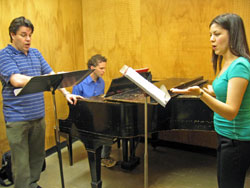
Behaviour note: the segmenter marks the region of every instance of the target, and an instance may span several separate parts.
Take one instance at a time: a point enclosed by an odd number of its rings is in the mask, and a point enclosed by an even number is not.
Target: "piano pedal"
[[[126,170],[130,170],[130,171],[136,168],[140,163],[140,158],[138,157],[131,157],[130,156],[129,161],[121,161],[121,168]]]

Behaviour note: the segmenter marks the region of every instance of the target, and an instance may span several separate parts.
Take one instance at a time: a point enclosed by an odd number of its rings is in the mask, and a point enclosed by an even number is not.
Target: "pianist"
[[[218,188],[244,188],[245,176],[250,164],[250,86],[249,82],[250,78],[250,56],[243,21],[238,15],[232,14],[222,14],[213,19],[210,25],[210,40],[213,52],[212,57],[215,74],[217,69],[217,59],[221,65],[222,57],[224,61],[223,67],[219,66],[220,70],[211,87],[202,89],[196,86],[184,90],[172,89],[170,90],[175,93],[196,95],[214,111],[214,126],[218,136],[217,161],[217,172]]]
[[[87,78],[77,85],[73,87],[73,89],[72,93],[78,95],[82,96],[86,98],[91,98],[89,97],[103,95],[104,93],[105,85],[104,81],[102,77],[105,72],[107,60],[105,57],[99,54],[96,54],[89,59],[87,65],[89,70],[90,69],[95,69],[95,71],[90,74]],[[101,154],[101,165],[105,167],[112,167],[116,165],[116,161],[112,158],[110,156],[111,150],[111,146],[109,145],[103,145],[102,151]]]

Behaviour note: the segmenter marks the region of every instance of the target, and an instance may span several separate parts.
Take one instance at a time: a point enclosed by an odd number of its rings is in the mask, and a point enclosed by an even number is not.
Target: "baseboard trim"
[[[56,151],[57,153],[57,150],[56,145],[46,150],[46,157],[47,157],[55,153]],[[60,148],[63,149],[65,147],[67,147],[67,141],[64,141],[60,143]],[[73,144],[76,140],[79,140],[77,138],[73,138],[72,141]]]

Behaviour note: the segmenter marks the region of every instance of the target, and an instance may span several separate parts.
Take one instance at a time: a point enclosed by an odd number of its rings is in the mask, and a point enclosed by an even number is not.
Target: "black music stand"
[[[79,83],[86,78],[89,74],[93,72],[95,70],[81,70],[79,71],[75,71],[71,72],[61,73],[49,75],[45,75],[32,77],[28,83],[23,88],[19,88],[14,90],[15,95],[17,96],[34,93],[47,91],[51,91],[53,99],[55,118],[55,135],[57,151],[59,160],[60,172],[62,188],[64,188],[65,187],[64,182],[63,170],[62,161],[61,149],[59,131],[59,126],[57,117],[57,113],[55,95],[55,90],[58,89],[68,87],[75,85]]]
[[[123,75],[133,82],[136,85],[144,91],[145,100],[144,103],[144,131],[145,137],[144,135],[145,140],[144,161],[144,188],[148,188],[148,102],[150,98],[151,97],[156,100],[156,102],[165,107],[168,102],[171,98],[167,90],[163,84],[160,89],[158,88],[143,77],[133,69],[132,68],[127,66],[128,65],[124,65],[120,71]]]

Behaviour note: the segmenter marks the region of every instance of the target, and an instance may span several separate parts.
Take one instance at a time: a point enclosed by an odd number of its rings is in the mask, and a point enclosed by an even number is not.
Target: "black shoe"
[[[42,187],[38,185],[37,188],[42,188]]]

